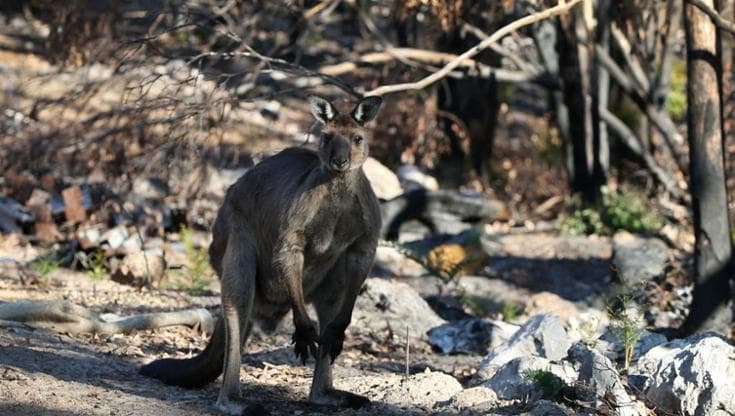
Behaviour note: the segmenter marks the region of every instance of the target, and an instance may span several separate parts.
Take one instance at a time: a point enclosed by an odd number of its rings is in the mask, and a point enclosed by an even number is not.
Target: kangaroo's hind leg
[[[365,251],[358,246],[341,257],[334,266],[325,280],[325,284],[317,292],[321,294],[314,303],[318,315],[320,331],[320,340],[312,384],[309,399],[312,403],[358,408],[369,404],[369,399],[350,392],[338,390],[333,387],[332,368],[333,361],[341,352],[343,345],[345,332],[350,322],[355,301],[373,260],[368,246]]]
[[[216,407],[221,411],[228,414],[241,414],[244,408],[240,400],[240,382],[241,348],[249,332],[251,313],[255,292],[256,268],[256,254],[254,246],[245,238],[241,237],[230,236],[221,264],[222,270],[221,275],[222,311],[226,329],[226,338],[224,356],[223,381]]]

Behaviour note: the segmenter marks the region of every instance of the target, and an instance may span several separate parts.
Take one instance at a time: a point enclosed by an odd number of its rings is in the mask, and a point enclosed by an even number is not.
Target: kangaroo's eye
[[[353,137],[353,141],[355,144],[359,144],[362,143],[363,139],[364,138],[359,135],[354,135]]]

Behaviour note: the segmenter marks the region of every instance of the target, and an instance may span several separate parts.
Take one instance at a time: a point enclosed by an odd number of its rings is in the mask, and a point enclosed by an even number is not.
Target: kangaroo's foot
[[[331,389],[318,393],[313,392],[310,394],[309,401],[314,404],[341,407],[348,407],[354,409],[362,408],[370,404],[370,400],[366,397],[345,391],[334,389]]]

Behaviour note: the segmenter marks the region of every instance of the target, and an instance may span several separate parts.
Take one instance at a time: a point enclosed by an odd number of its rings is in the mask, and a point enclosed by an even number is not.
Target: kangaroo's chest
[[[326,207],[318,211],[311,220],[305,226],[304,232],[305,240],[304,254],[305,262],[320,261],[325,258],[329,258],[343,253],[359,236],[363,232],[362,217],[359,207],[350,201],[342,201],[344,205],[338,206]]]

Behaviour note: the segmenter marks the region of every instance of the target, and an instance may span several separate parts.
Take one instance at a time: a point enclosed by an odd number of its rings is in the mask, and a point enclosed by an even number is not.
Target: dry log
[[[17,326],[16,323],[22,323],[32,328],[48,329],[58,332],[75,334],[88,333],[104,335],[110,335],[120,333],[128,333],[138,330],[145,330],[177,325],[193,326],[199,324],[204,332],[211,333],[213,329],[213,317],[207,309],[194,309],[172,312],[151,313],[125,317],[109,321],[104,320],[97,314],[84,307],[65,301],[42,301],[40,302],[20,302],[0,304],[0,327],[9,326]]]

